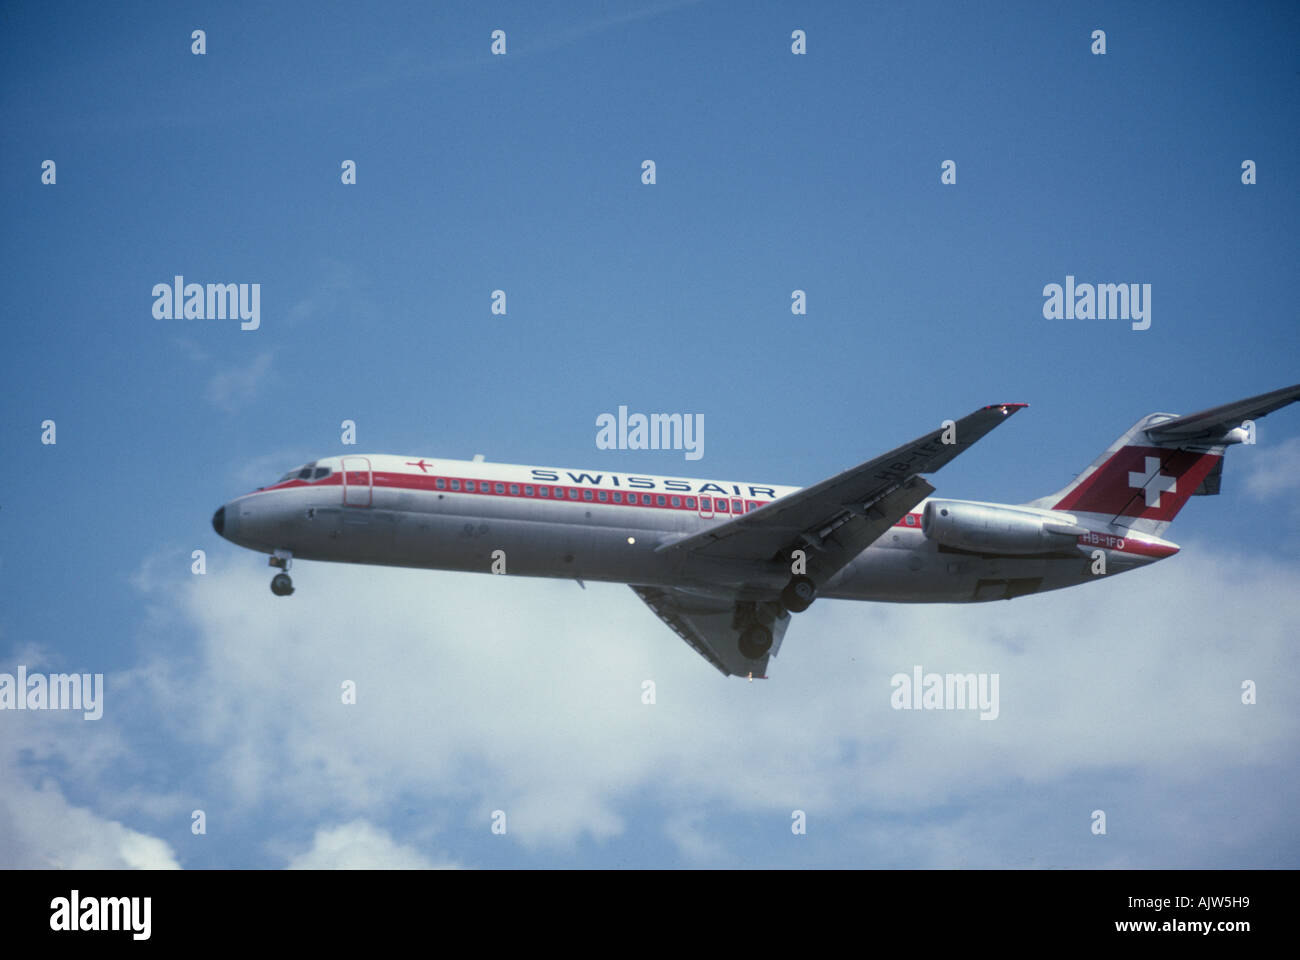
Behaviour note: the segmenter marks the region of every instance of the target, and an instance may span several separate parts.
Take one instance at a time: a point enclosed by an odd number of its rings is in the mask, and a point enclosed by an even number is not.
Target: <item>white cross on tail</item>
[[[1145,473],[1129,472],[1129,487],[1143,489],[1145,494],[1145,506],[1159,508],[1162,492],[1176,493],[1176,478],[1159,474],[1160,462],[1159,458],[1147,456],[1145,460]]]

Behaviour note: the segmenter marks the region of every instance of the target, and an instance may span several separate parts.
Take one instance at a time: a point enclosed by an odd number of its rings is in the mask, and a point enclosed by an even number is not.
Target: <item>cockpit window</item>
[[[312,462],[289,471],[279,478],[277,484],[296,479],[310,481],[321,479],[330,475],[332,471],[330,467],[321,467]]]

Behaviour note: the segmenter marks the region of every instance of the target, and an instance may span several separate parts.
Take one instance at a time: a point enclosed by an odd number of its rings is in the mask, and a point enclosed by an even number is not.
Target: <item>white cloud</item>
[[[121,727],[112,718],[121,704],[118,676],[106,675],[102,697],[104,717],[87,721],[80,710],[0,711],[0,868],[159,869],[180,866],[170,846],[163,840],[133,828],[122,822],[173,815],[177,802],[163,790],[142,791],[133,784],[114,790],[100,790],[96,787],[132,765],[137,748],[129,744]],[[14,648],[0,665],[0,672],[13,673],[21,664],[29,673],[80,672],[86,665],[70,662],[56,651],[31,643]],[[69,799],[64,790],[75,791],[79,799]]]
[[[569,582],[298,562],[294,597],[273,598],[257,557],[237,551],[209,559],[209,575],[164,584],[146,575],[140,665],[108,678],[113,706],[95,725],[7,715],[0,785],[0,863],[175,863],[170,847],[122,823],[187,821],[194,805],[215,812],[236,848],[221,865],[427,865],[475,859],[475,844],[495,844],[492,862],[545,862],[633,834],[647,858],[713,865],[776,861],[836,836],[820,855],[899,865],[1170,865],[1171,825],[1200,823],[1211,842],[1180,854],[1188,865],[1250,865],[1279,844],[1290,810],[1278,791],[1224,789],[1225,784],[1294,777],[1300,716],[1284,692],[1300,685],[1292,647],[1300,626],[1295,566],[1186,545],[1182,553],[1151,568],[1067,591],[992,604],[917,606],[820,601],[793,624],[767,681],[725,680],[658,621],[625,586]],[[982,722],[974,713],[892,710],[889,677],[916,664],[937,672],[997,672],[1001,679],[1001,718]],[[1130,801],[1106,847],[1066,844],[1061,835],[1087,838],[1087,812],[1119,801]],[[180,757],[204,758],[175,794],[143,787],[125,769],[169,774]],[[789,844],[792,809],[807,811],[810,834]],[[491,812],[507,812],[508,836],[490,837]],[[1241,681],[1259,684],[1260,703],[1241,705]],[[350,679],[358,689],[356,705],[343,704],[340,685]],[[640,702],[645,679],[658,685],[655,705]],[[316,833],[311,843],[285,840],[305,824]]]
[[[436,864],[411,847],[396,843],[387,832],[362,819],[330,828],[322,828],[316,831],[312,847],[304,853],[293,857],[287,865],[289,869],[420,869],[453,868],[456,864],[448,863]]]
[[[565,582],[300,563],[293,598],[274,599],[256,565],[211,573],[181,592],[179,603],[197,631],[197,668],[188,676],[159,671],[159,703],[194,703],[190,729],[218,754],[214,773],[245,808],[268,805],[299,817],[384,819],[402,796],[416,795],[451,818],[448,830],[486,833],[492,809],[507,811],[510,839],[529,851],[569,849],[583,836],[599,843],[627,831],[627,806],[650,795],[670,810],[664,833],[689,857],[722,857],[717,840],[685,813],[705,807],[718,817],[807,809],[811,820],[867,814],[916,815],[1016,781],[1040,785],[1104,771],[1140,769],[1177,792],[1208,778],[1231,777],[1242,764],[1292,763],[1298,724],[1295,708],[1272,696],[1254,708],[1241,705],[1238,685],[1246,678],[1283,690],[1300,681],[1290,649],[1300,624],[1295,571],[1260,559],[1211,557],[1190,546],[1164,565],[1073,590],[988,605],[903,606],[821,602],[794,623],[768,681],[725,680],[656,620],[625,587],[591,584],[586,593]],[[973,713],[893,711],[888,678],[918,663],[928,670],[1001,674],[1001,719],[981,722]],[[963,846],[932,847],[934,863],[962,862]],[[658,704],[641,704],[640,683],[656,680]],[[341,704],[340,683],[357,683],[358,704]]]
[[[5,784],[0,793],[0,867],[27,869],[179,869],[179,864],[170,846],[164,841],[129,828],[117,821],[106,819],[87,808],[69,803],[58,786],[49,779],[35,786],[27,784],[14,764],[4,764]]]
[[[1246,449],[1252,455],[1245,485],[1246,490],[1257,499],[1264,500],[1300,490],[1300,438],[1293,438],[1274,446],[1257,445]]]
[[[716,865],[727,862],[730,858],[723,844],[715,837],[709,836],[702,812],[697,810],[670,815],[664,825],[664,832],[688,863]]]

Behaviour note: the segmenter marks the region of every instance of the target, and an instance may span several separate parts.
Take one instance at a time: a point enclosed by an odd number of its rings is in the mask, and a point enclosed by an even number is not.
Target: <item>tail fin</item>
[[[1054,494],[1034,501],[1029,505],[1085,515],[1090,519],[1160,536],[1191,496],[1219,494],[1224,452],[1230,444],[1253,441],[1252,433],[1242,425],[1300,399],[1300,384],[1185,416],[1157,413],[1146,416],[1120,437],[1069,485]]]

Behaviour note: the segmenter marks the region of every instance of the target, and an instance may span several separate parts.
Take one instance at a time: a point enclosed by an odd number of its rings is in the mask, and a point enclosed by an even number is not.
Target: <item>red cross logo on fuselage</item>
[[[427,473],[426,467],[433,465],[427,464],[422,458],[419,462],[406,462],[406,465],[418,466],[421,469],[422,473]]]

